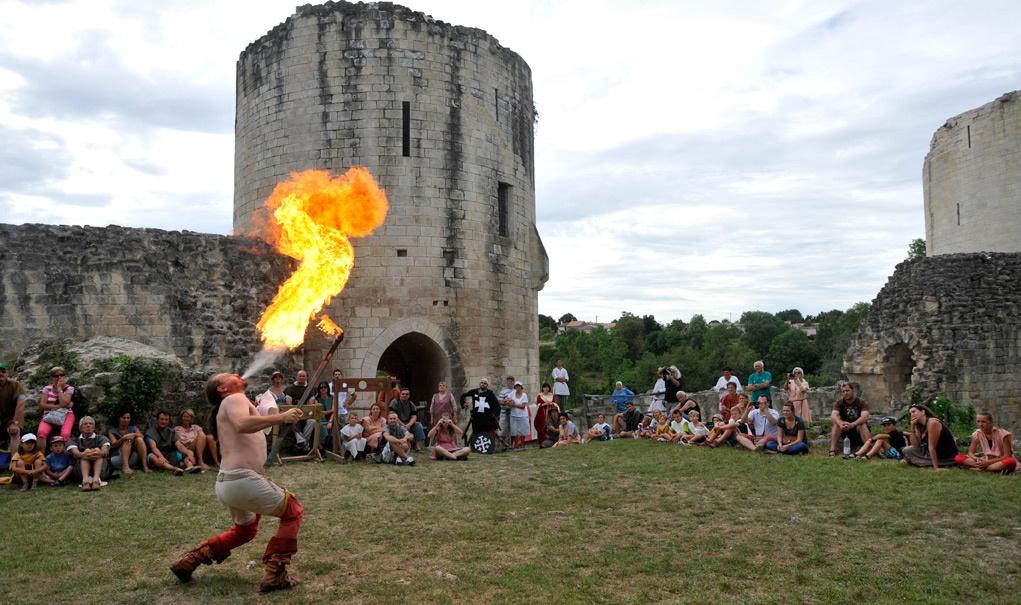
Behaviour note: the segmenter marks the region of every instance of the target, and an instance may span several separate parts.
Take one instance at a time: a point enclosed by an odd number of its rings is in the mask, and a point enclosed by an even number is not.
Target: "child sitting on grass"
[[[70,454],[65,449],[66,444],[62,436],[56,436],[51,440],[50,447],[50,453],[46,457],[46,468],[45,475],[51,479],[53,487],[60,487],[65,483],[73,471],[72,459]]]
[[[13,457],[12,470],[16,481],[20,483],[21,487],[19,491],[26,492],[37,486],[38,482],[51,483],[51,479],[45,475],[46,465],[43,455],[36,447],[36,436],[30,432],[22,436],[18,451]]]
[[[860,461],[864,461],[876,456],[897,460],[901,459],[901,453],[907,444],[906,436],[896,428],[896,420],[892,417],[884,417],[881,422],[882,431],[865,442],[855,454],[855,458]]]
[[[701,420],[698,410],[690,410],[688,413],[689,418],[685,420],[682,434],[679,441],[684,444],[693,444],[705,441],[710,431]]]

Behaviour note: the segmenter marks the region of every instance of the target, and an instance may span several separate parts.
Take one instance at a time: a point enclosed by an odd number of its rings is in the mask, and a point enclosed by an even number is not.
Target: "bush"
[[[119,356],[99,363],[96,367],[96,372],[117,372],[120,376],[119,382],[111,387],[97,407],[97,411],[103,415],[110,421],[120,409],[131,409],[134,420],[138,421],[149,417],[153,411],[154,403],[161,398],[168,369],[163,361],[125,356]]]
[[[927,404],[935,416],[944,422],[959,441],[964,440],[973,433],[976,427],[976,410],[971,406],[957,403],[943,395],[939,395]]]
[[[56,340],[41,344],[37,359],[39,366],[35,372],[29,377],[28,384],[29,388],[38,388],[51,383],[50,371],[53,366],[63,366],[70,380],[72,373],[78,369],[79,363],[79,357],[77,353],[68,349],[68,341]]]

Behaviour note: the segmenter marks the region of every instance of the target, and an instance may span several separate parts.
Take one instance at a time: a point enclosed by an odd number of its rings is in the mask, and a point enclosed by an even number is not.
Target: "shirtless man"
[[[266,453],[265,440],[259,431],[277,424],[296,422],[301,415],[300,409],[294,408],[282,413],[261,415],[245,395],[246,381],[236,374],[221,373],[207,380],[206,394],[215,416],[212,433],[221,443],[221,464],[215,488],[217,499],[229,509],[234,524],[228,531],[205,540],[172,565],[171,569],[182,583],[189,582],[195,569],[201,564],[222,563],[230,554],[231,550],[255,538],[262,514],[280,517],[280,527],[270,540],[264,553],[265,574],[259,588],[263,592],[289,588],[298,582],[287,573],[286,567],[297,550],[297,537],[303,514],[303,508],[294,495],[275,484],[263,475]]]

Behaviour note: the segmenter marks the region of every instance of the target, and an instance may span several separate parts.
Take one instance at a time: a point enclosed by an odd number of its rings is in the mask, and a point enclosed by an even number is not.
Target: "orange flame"
[[[348,237],[365,237],[384,222],[388,209],[386,194],[364,167],[353,167],[342,176],[333,178],[325,170],[309,170],[291,174],[289,179],[278,184],[266,202],[271,219],[264,237],[282,253],[300,261],[299,267],[283,284],[257,324],[264,346],[294,348],[302,344],[309,321],[327,305],[345,287],[354,264],[354,251]],[[327,326],[340,330],[328,317],[322,317]]]
[[[336,336],[343,332],[343,329],[338,326],[327,315],[323,315],[317,324],[317,328],[325,334],[329,336]]]

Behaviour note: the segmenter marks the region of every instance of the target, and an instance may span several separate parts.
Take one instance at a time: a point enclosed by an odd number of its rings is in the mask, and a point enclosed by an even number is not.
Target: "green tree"
[[[774,338],[791,329],[780,319],[770,313],[758,311],[750,311],[742,314],[740,320],[741,327],[744,331],[744,340],[755,353],[763,358],[768,354],[770,345]]]
[[[624,312],[615,322],[615,326],[612,332],[627,346],[628,358],[632,361],[638,360],[645,348],[645,324],[643,319],[628,312]]]
[[[800,311],[796,309],[789,309],[787,310],[781,311],[775,314],[777,318],[783,321],[793,323],[801,323],[805,321],[805,319]]]
[[[686,329],[686,333],[689,343],[695,348],[701,349],[703,343],[703,339],[708,329],[708,324],[702,315],[696,313],[692,318]]]
[[[919,238],[915,238],[910,243],[908,247],[908,253],[907,260],[914,260],[919,258],[923,258],[927,256],[927,248],[925,239]]]
[[[573,321],[577,321],[577,319],[574,315],[570,313],[566,313],[559,318],[558,323],[565,324]]]
[[[795,367],[802,367],[806,374],[815,373],[819,367],[819,356],[815,348],[814,344],[806,334],[799,330],[789,330],[777,336],[771,343],[766,357],[767,367],[770,367],[777,377],[776,386],[780,386],[780,377],[789,372]]]
[[[540,330],[543,328],[547,328],[555,332],[556,332],[558,326],[556,320],[550,316],[539,314],[538,317],[538,322]]]

